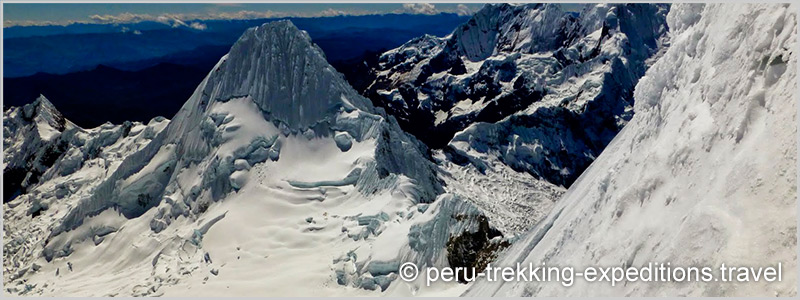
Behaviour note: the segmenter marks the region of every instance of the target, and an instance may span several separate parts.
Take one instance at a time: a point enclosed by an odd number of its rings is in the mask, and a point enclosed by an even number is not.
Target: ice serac
[[[795,296],[797,292],[797,189],[797,6],[786,4],[675,4],[667,17],[672,44],[639,82],[634,93],[636,113],[622,131],[571,187],[549,215],[498,259],[497,266],[514,266],[518,263],[576,268],[576,272],[591,266],[609,267],[622,266],[644,267],[650,264],[669,263],[671,267],[711,267],[716,280],[704,281],[695,278],[679,283],[630,281],[613,286],[608,282],[588,282],[575,276],[574,285],[566,287],[560,282],[477,282],[466,295],[529,296],[646,296],[673,295],[702,296]],[[719,269],[720,265],[755,268],[777,267],[781,263],[783,281],[751,280],[747,282],[723,282]]]

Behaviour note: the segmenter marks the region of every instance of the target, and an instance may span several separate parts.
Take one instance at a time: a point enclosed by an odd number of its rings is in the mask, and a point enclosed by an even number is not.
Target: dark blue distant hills
[[[95,127],[105,122],[120,123],[127,120],[145,122],[156,116],[172,117],[191,94],[196,86],[246,29],[278,19],[260,19],[256,20],[224,20],[202,21],[206,26],[206,30],[196,30],[185,26],[174,28],[168,25],[154,22],[144,22],[133,24],[75,24],[67,26],[36,26],[4,28],[4,82],[3,107],[23,105],[32,101],[40,94],[44,94],[68,119],[83,127]],[[469,17],[452,14],[424,15],[402,14],[323,17],[319,18],[288,18],[299,28],[307,31],[324,52],[329,62],[347,77],[357,89],[362,83],[359,74],[368,70],[364,66],[364,60],[374,60],[379,53],[398,46],[415,37],[426,34],[445,36]]]
[[[157,58],[175,56],[175,54],[190,52],[210,46],[231,46],[245,29],[279,19],[256,19],[252,20],[219,20],[201,21],[205,26],[205,30],[198,30],[183,26],[174,28],[169,25],[155,22],[144,22],[132,24],[74,24],[66,26],[21,26],[4,28],[4,77],[18,77],[32,75],[39,72],[61,74],[92,69],[100,64],[130,70],[139,61],[153,61]],[[436,15],[393,14],[379,15],[322,17],[318,18],[289,18],[299,29],[306,30],[327,55],[329,61],[351,59],[369,51],[395,47],[421,34],[445,35],[460,23],[466,21],[467,17],[444,13]]]

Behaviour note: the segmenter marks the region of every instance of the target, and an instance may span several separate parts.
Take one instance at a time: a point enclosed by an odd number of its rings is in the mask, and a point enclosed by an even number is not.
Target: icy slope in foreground
[[[471,287],[467,295],[529,296],[672,295],[711,296],[791,296],[796,294],[796,221],[797,106],[796,5],[725,5],[674,5],[668,17],[673,42],[664,56],[647,71],[635,89],[636,113],[632,120],[567,192],[551,213],[499,259],[498,265],[514,265],[518,262],[582,268],[594,266],[646,265],[651,262],[669,262],[674,266],[718,266],[722,263],[739,266],[764,267],[783,263],[783,281],[779,283],[740,283],[722,282],[673,284],[630,282],[613,287],[607,282],[587,282],[577,278],[573,287],[566,288],[559,283],[501,283],[480,281]]]

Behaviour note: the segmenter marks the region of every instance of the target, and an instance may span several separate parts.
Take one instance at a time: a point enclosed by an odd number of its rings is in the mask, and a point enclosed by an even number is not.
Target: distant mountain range
[[[251,20],[222,20],[202,21],[206,29],[198,30],[187,27],[174,27],[154,22],[145,22],[133,24],[75,24],[67,26],[37,26],[4,28],[4,77],[19,77],[32,75],[39,72],[58,74],[89,70],[101,64],[130,70],[139,61],[145,61],[200,49],[205,46],[231,46],[245,29],[279,19],[255,19]],[[420,34],[445,35],[469,17],[443,13],[436,15],[393,14],[381,15],[324,17],[318,18],[288,18],[302,30],[307,31],[322,48],[329,62],[353,58],[369,51],[393,48]]]
[[[144,122],[156,116],[172,116],[191,94],[197,85],[213,66],[228,50],[245,29],[275,20],[203,21],[207,28],[202,31],[186,28],[172,28],[163,24],[151,22],[120,25],[76,24],[65,26],[38,26],[5,28],[4,69],[4,107],[20,106],[31,102],[44,93],[56,107],[60,107],[65,116],[77,125],[87,128],[95,127],[106,122],[118,124],[127,120]],[[425,15],[390,14],[386,15],[348,16],[317,18],[289,18],[298,28],[307,31],[324,52],[328,61],[345,74],[356,75],[365,58],[398,46],[417,36],[425,34],[444,36],[469,18],[452,14]]]

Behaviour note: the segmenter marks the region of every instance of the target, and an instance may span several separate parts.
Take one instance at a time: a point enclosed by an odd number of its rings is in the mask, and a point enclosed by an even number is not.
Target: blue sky
[[[402,12],[409,13],[423,13],[427,14],[445,12],[468,14],[481,8],[484,4],[476,3],[457,4],[453,3],[415,4],[389,3],[350,3],[346,4],[306,3],[244,3],[240,4],[186,3],[157,4],[153,3],[125,3],[107,4],[85,3],[4,3],[4,26],[22,25],[65,24],[76,22],[105,23],[121,23],[140,20],[157,20],[166,16],[171,19],[189,20],[194,19],[218,19],[299,16],[325,16],[341,14],[377,14]],[[575,9],[575,4],[565,4],[568,10]]]

